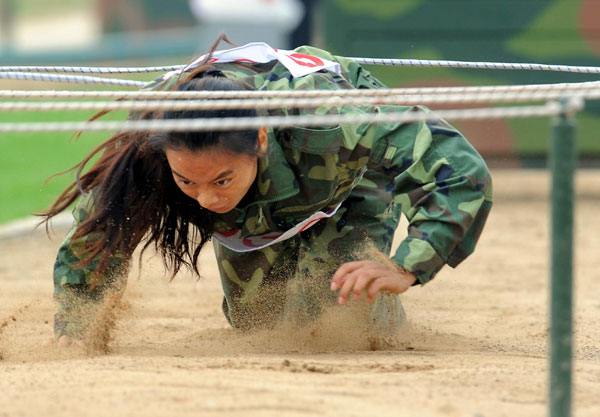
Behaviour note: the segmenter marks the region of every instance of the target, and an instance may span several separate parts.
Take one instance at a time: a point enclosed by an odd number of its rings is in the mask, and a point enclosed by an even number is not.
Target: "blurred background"
[[[205,50],[222,30],[238,45],[260,40],[282,49],[310,44],[344,56],[519,62],[600,66],[600,0],[264,0],[34,0],[0,0],[0,65],[121,65],[134,66],[185,63]],[[73,177],[66,175],[43,185],[44,178],[71,166],[109,134],[86,134],[74,143],[67,134],[3,134],[3,151],[0,155],[0,223],[25,216],[46,206]],[[547,118],[454,122],[492,166],[531,168],[545,168],[550,125]],[[427,86],[492,85],[592,81],[599,76],[548,72],[510,71],[390,67],[368,67],[372,72],[390,87]],[[600,159],[600,103],[591,101],[577,117],[579,160],[580,167],[598,167]],[[90,112],[50,113],[0,113],[0,121],[82,120],[91,116]],[[0,80],[0,89],[99,89],[103,87]],[[161,74],[147,74],[133,78],[149,80]],[[109,116],[119,120],[127,115],[115,113]],[[473,107],[477,105],[465,103],[459,107]]]

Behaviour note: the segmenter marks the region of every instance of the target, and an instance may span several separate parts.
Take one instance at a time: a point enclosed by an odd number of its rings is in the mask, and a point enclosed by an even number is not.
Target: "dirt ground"
[[[51,268],[60,237],[50,241],[39,233],[0,242],[0,417],[9,416],[279,416],[543,416],[547,414],[549,235],[548,173],[541,171],[494,171],[496,202],[476,253],[455,270],[445,268],[431,284],[413,288],[402,297],[410,320],[396,349],[372,351],[351,320],[326,322],[326,318],[309,332],[267,331],[245,334],[232,330],[220,312],[221,290],[211,250],[206,250],[202,261],[203,280],[198,281],[183,273],[170,284],[156,258],[144,260],[141,275],[132,271],[125,299],[130,307],[120,312],[108,354],[88,353],[79,345],[61,349],[43,344],[51,334],[53,310]],[[576,212],[576,327],[574,373],[574,416],[600,416],[600,225],[600,171],[581,171],[577,179],[578,193]]]

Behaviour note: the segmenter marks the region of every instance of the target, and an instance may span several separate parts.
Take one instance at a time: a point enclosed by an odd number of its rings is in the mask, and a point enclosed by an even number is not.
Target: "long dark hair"
[[[186,266],[199,275],[197,263],[200,251],[214,232],[214,213],[203,208],[194,200],[184,194],[174,182],[165,154],[166,148],[196,151],[215,147],[236,153],[257,155],[257,130],[229,132],[199,132],[195,131],[162,133],[144,132],[128,132],[118,133],[96,148],[79,163],[66,172],[76,171],[76,180],[67,187],[50,208],[37,214],[45,219],[40,224],[47,223],[54,216],[66,209],[84,194],[91,193],[90,215],[78,225],[72,239],[87,237],[87,256],[79,262],[78,266],[84,266],[98,260],[92,287],[107,270],[111,258],[118,254],[128,261],[141,241],[146,240],[139,258],[152,243],[161,254],[166,268],[175,276],[182,266]],[[179,91],[218,90],[239,90],[247,88],[244,84],[227,78],[218,69],[206,64],[202,64],[188,74],[180,77],[174,88]],[[145,119],[154,118],[177,119],[226,117],[255,117],[255,110],[228,110],[186,111],[169,111],[162,113],[146,113],[136,117]],[[224,36],[220,36],[206,55],[205,63],[209,61],[214,50]],[[96,156],[100,158],[83,174],[85,166]]]

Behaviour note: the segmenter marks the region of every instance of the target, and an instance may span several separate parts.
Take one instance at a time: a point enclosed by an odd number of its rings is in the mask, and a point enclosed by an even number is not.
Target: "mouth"
[[[220,214],[225,213],[231,211],[231,208],[227,206],[222,206],[224,207],[217,207],[209,208],[208,210],[213,212],[220,213]]]

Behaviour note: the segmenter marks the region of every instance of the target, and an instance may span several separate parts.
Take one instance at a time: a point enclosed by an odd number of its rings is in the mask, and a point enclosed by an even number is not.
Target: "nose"
[[[207,191],[203,191],[198,194],[196,199],[201,206],[205,208],[210,210],[211,208],[212,207],[217,206],[220,200],[219,196],[215,193],[212,193]]]

